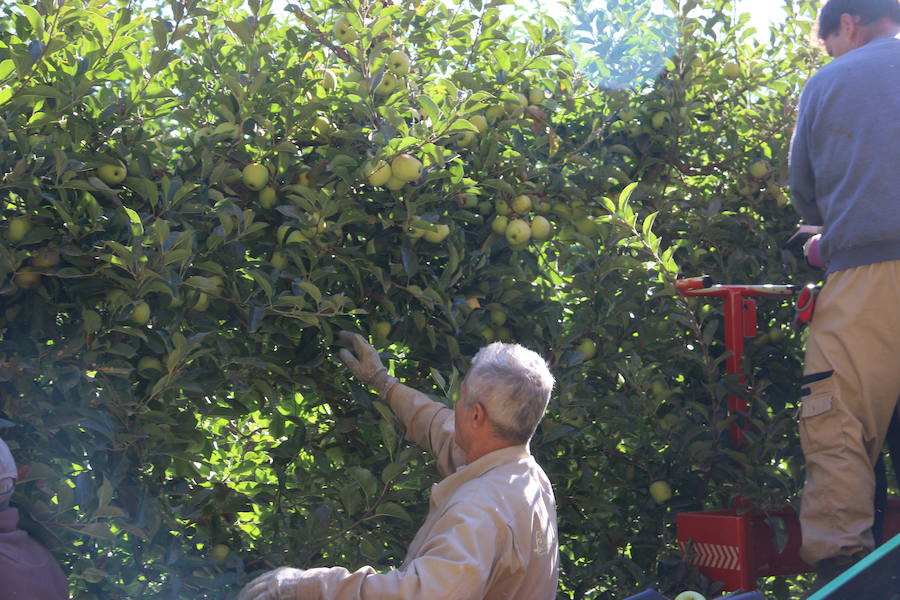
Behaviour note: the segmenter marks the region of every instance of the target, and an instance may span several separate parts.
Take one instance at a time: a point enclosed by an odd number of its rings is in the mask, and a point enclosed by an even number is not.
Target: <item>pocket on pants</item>
[[[802,400],[798,415],[799,419],[799,431],[804,454],[808,456],[830,448],[839,447],[843,436],[843,426],[841,414],[837,409],[837,391],[834,383],[833,372],[804,376],[805,385],[801,389]]]

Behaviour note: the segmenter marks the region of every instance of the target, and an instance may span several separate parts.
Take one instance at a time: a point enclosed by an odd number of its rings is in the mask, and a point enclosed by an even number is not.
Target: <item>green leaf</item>
[[[502,48],[498,47],[493,50],[493,55],[497,62],[497,64],[501,70],[509,72],[511,68],[511,60],[509,56]]]
[[[32,7],[25,4],[21,3],[16,6],[22,11],[30,25],[35,38],[42,39],[44,35],[43,19],[39,13]]]
[[[405,509],[401,506],[393,502],[386,502],[379,505],[376,512],[376,516],[387,516],[397,518],[411,523],[412,519]]]

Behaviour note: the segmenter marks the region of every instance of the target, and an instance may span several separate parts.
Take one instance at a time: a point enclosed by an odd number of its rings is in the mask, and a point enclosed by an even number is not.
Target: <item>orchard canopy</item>
[[[786,0],[771,32],[755,32],[732,1],[720,0],[572,2],[561,19],[501,1],[296,0],[286,5],[260,0],[39,0],[0,4],[0,199],[0,431],[23,469],[15,497],[25,528],[60,559],[76,598],[227,598],[256,572],[281,565],[395,568],[425,513],[436,472],[423,452],[408,444],[386,404],[355,382],[336,358],[335,333],[343,328],[370,335],[398,378],[450,404],[473,354],[489,340],[516,341],[543,354],[559,381],[532,447],[557,494],[562,561],[560,598],[618,598],[645,587],[673,590],[714,585],[679,563],[673,524],[678,511],[726,507],[737,494],[760,507],[792,501],[803,475],[793,421],[802,340],[789,326],[791,304],[760,300],[761,334],[752,341],[747,365],[749,393],[724,374],[720,305],[684,300],[673,288],[674,278],[707,273],[730,283],[804,283],[817,277],[779,248],[797,221],[782,185],[799,89],[824,60],[810,41],[815,2]],[[753,404],[745,450],[730,445],[725,397],[736,390]],[[771,597],[789,598],[794,580],[766,581]]]

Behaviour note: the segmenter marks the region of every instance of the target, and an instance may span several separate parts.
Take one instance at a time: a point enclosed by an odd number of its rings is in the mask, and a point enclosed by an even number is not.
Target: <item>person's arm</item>
[[[251,582],[239,595],[238,600],[472,600],[483,598],[493,571],[500,566],[510,569],[515,557],[509,529],[495,514],[476,503],[467,502],[451,506],[432,528],[433,534],[423,548],[421,554],[402,571],[396,570],[380,574],[368,566],[352,572],[340,567],[303,570],[282,568],[265,574]]]
[[[451,474],[460,466],[465,464],[465,457],[461,449],[455,442],[453,412],[442,404],[431,400],[423,394],[403,384],[388,374],[379,357],[376,349],[359,334],[343,331],[338,334],[342,340],[351,344],[354,352],[344,348],[338,353],[341,359],[360,381],[370,386],[385,399],[406,429],[406,438],[426,450],[435,457],[439,471],[444,476]]]
[[[822,225],[823,221],[817,205],[815,193],[815,174],[811,159],[811,122],[814,117],[812,105],[812,99],[813,94],[808,86],[802,93],[798,113],[798,118],[791,144],[789,159],[789,178],[793,205],[805,223],[812,225]]]
[[[390,407],[406,429],[406,438],[424,449],[435,457],[438,469],[442,476],[450,475],[465,463],[465,455],[455,440],[454,412],[442,404],[433,401],[423,394],[405,385],[398,383],[388,394]]]

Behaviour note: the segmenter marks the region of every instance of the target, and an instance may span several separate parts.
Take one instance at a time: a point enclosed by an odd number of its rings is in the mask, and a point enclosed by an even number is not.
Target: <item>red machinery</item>
[[[677,536],[685,561],[698,567],[710,580],[724,582],[726,591],[757,589],[757,578],[801,573],[813,570],[799,558],[801,535],[797,514],[791,506],[771,511],[741,508],[683,513],[676,516]],[[809,294],[809,289],[796,285],[714,285],[708,276],[679,280],[675,286],[686,297],[720,297],[724,300],[725,348],[729,354],[726,364],[727,372],[745,382],[741,366],[746,339],[757,334],[756,298],[787,298],[803,292],[801,299]],[[890,501],[886,507],[884,529],[888,537],[900,532],[900,501]],[[777,549],[768,522],[773,518],[780,518],[787,533],[787,544]],[[747,414],[749,406],[745,399],[729,394],[727,407],[731,413]],[[736,447],[740,447],[745,426],[739,421],[732,425],[730,435]]]

